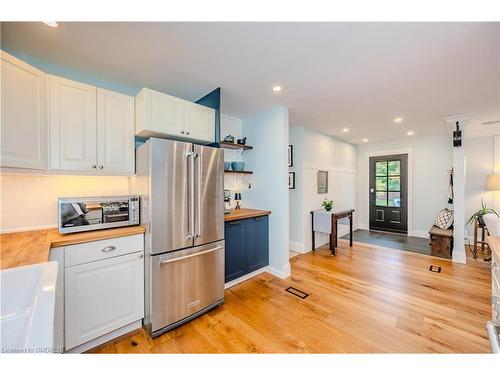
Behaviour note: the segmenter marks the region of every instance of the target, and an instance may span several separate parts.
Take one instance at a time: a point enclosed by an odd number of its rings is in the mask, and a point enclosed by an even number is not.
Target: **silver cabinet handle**
[[[188,130],[186,133],[186,135],[189,135],[190,134]]]
[[[108,246],[100,250],[103,252],[110,252],[116,250],[116,247],[114,246]]]
[[[184,134],[184,130],[181,130],[181,134]]]
[[[188,165],[189,169],[189,199],[188,203],[189,207],[189,214],[188,231],[187,240],[191,240],[194,234],[195,228],[194,229],[195,222],[194,213],[195,215],[194,206],[194,193],[195,183],[194,178],[195,180],[194,170],[195,162],[194,160],[196,153],[192,152],[188,152],[187,155],[189,163]]]
[[[223,247],[219,245],[211,249],[207,250],[201,252],[188,255],[176,258],[174,258],[166,260],[162,260],[158,263],[161,265],[186,259],[202,255],[216,251],[222,249]]]
[[[94,164],[91,165],[92,169],[96,169],[98,167]]]

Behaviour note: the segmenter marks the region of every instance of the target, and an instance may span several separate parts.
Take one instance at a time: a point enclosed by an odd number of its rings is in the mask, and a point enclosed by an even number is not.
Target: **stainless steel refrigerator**
[[[157,336],[223,303],[224,299],[224,220],[223,181],[223,153],[221,149],[182,142],[155,138],[151,138],[136,149],[136,176],[132,180],[132,191],[140,196],[141,222],[146,228],[145,241],[145,312],[144,325],[152,336]]]

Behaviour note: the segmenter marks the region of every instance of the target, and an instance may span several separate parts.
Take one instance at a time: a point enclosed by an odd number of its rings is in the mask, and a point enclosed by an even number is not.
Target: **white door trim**
[[[366,189],[364,194],[365,198],[364,203],[366,225],[369,230],[370,222],[369,216],[370,214],[369,207],[370,195],[369,197],[370,181],[370,174],[369,161],[370,157],[381,156],[387,156],[401,154],[406,154],[408,158],[407,173],[407,220],[408,236],[414,236],[412,214],[412,190],[413,168],[413,159],[412,155],[413,151],[412,148],[406,148],[402,149],[392,149],[377,151],[369,151],[365,152],[365,187]]]

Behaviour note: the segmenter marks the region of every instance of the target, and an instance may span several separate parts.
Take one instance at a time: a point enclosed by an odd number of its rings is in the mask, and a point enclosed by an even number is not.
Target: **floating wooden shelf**
[[[253,148],[252,146],[246,145],[241,145],[236,143],[230,142],[221,141],[220,143],[220,147],[222,148],[231,149],[235,149],[252,150]]]
[[[225,170],[224,173],[237,174],[253,174],[253,172],[251,171],[237,171],[229,170]]]

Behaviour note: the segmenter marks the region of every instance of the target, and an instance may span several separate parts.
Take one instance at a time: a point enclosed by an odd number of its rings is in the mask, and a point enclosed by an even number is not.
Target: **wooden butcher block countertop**
[[[144,233],[146,229],[142,226],[131,226],[129,227],[115,228],[68,234],[59,234],[57,229],[52,229],[10,233],[0,235],[0,269],[3,269],[40,263],[48,261],[50,249],[55,247],[59,247],[125,236]]]
[[[242,208],[237,210],[235,209],[231,209],[229,214],[225,214],[224,216],[224,220],[227,221],[231,221],[250,218],[255,217],[263,216],[272,214],[270,213],[272,212],[267,210],[253,209],[246,208]]]

